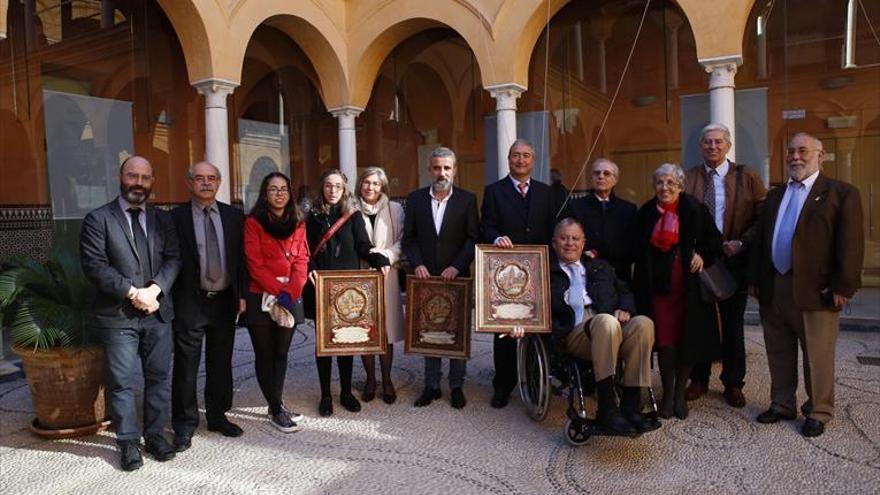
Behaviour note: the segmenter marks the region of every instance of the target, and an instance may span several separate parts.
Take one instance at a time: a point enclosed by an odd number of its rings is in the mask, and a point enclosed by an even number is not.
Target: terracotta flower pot
[[[106,426],[107,412],[104,395],[104,368],[103,351],[102,347],[32,349],[13,346],[13,351],[21,357],[35,412],[37,417],[32,429],[35,433],[45,436],[60,436],[51,432],[61,430],[64,436],[93,433],[103,425]]]

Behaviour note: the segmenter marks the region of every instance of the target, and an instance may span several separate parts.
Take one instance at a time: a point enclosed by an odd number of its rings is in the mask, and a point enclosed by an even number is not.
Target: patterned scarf
[[[664,205],[658,201],[656,206],[660,213],[660,217],[655,224],[650,240],[651,244],[664,253],[668,251],[679,242],[679,217],[677,212],[679,204],[678,199],[674,202],[666,205]]]

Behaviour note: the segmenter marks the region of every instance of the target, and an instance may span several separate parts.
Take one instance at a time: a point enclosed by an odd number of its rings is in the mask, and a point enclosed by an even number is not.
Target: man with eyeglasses
[[[703,163],[686,171],[685,191],[706,205],[723,240],[723,261],[732,274],[737,278],[739,289],[732,297],[718,303],[722,328],[722,370],[720,378],[724,386],[724,398],[730,406],[740,408],[746,406],[746,399],[742,391],[746,369],[746,359],[744,339],[744,313],[747,302],[747,289],[745,275],[748,269],[749,248],[756,233],[756,223],[766,192],[763,182],[755,169],[730,161],[727,156],[731,146],[731,134],[724,124],[710,123],[701,130],[700,141]],[[711,362],[694,364],[690,378],[690,382],[685,395],[686,400],[695,400],[707,392],[711,370]]]
[[[615,195],[614,190],[619,178],[619,167],[613,162],[605,158],[599,158],[592,163],[591,188],[584,197],[569,201],[568,207],[570,214],[583,226],[587,239],[586,250],[593,251],[612,265],[618,278],[629,284],[632,280],[632,267],[635,259],[636,231],[636,219],[637,209],[636,205]]]
[[[182,268],[173,291],[175,303],[180,309],[174,321],[174,365],[172,387],[172,424],[174,431],[174,446],[177,452],[187,451],[199,422],[197,394],[197,380],[203,341],[205,349],[205,377],[204,398],[207,428],[228,437],[239,437],[243,432],[241,428],[227,419],[226,414],[232,407],[233,391],[232,358],[235,335],[235,319],[245,308],[244,294],[247,287],[247,274],[242,250],[244,217],[240,210],[215,200],[222,181],[221,173],[213,164],[203,161],[191,166],[186,181],[191,201],[174,209],[171,213],[180,241]]]

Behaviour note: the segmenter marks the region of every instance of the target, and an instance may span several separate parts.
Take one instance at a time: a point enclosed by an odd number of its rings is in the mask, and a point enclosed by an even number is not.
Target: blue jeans
[[[140,328],[101,328],[101,337],[105,353],[105,379],[112,420],[116,431],[118,443],[141,439],[141,430],[138,425],[134,388],[139,381],[137,365],[139,357],[144,380],[143,406],[144,436],[161,435],[169,418],[171,388],[170,372],[173,342],[170,324],[161,322],[154,317],[147,317]]]
[[[425,383],[428,388],[439,390],[442,376],[442,359],[435,357],[425,357]],[[459,388],[463,386],[466,369],[466,360],[462,359],[449,359],[449,384],[450,388]]]

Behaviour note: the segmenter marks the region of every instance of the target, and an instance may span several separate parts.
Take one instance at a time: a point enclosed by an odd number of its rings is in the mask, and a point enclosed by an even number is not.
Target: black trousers
[[[495,375],[493,379],[493,387],[496,394],[503,395],[509,395],[517,385],[518,381],[516,352],[517,346],[517,339],[507,338],[501,338],[501,334],[495,334],[493,342],[493,354],[495,369]]]
[[[722,371],[720,378],[725,387],[743,387],[746,370],[746,360],[744,340],[744,312],[746,308],[748,295],[744,292],[737,292],[733,297],[719,303],[719,310],[722,323]],[[699,383],[708,384],[711,372],[711,363],[696,363],[692,369],[691,380]]]
[[[192,321],[197,322],[190,326],[184,325],[179,318],[174,320],[174,362],[172,382],[172,425],[176,434],[192,434],[198,426],[199,419],[197,393],[198,374],[201,358],[203,340],[205,357],[205,379],[204,396],[206,419],[209,424],[222,420],[226,412],[231,409],[233,397],[233,377],[231,364],[235,337],[235,320],[238,304],[230,290],[214,299],[203,299],[197,304],[177,310],[199,313]]]

